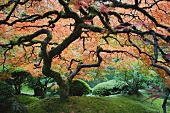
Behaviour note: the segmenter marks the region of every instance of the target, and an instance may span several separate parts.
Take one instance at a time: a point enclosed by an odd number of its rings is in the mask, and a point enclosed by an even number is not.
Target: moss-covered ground
[[[133,96],[121,95],[105,97],[89,96],[88,97],[84,96],[80,97],[74,96],[70,97],[66,100],[62,100],[57,96],[47,98],[43,99],[38,99],[34,97],[30,97],[25,95],[20,95],[19,97],[18,95],[18,100],[23,104],[25,104],[28,110],[28,113],[162,113],[162,110],[161,105],[163,101],[163,99],[158,99],[153,102],[153,104],[151,104],[151,101],[144,101],[146,98],[146,96],[139,96],[141,97]],[[166,113],[170,113],[170,107],[168,107],[168,112]]]

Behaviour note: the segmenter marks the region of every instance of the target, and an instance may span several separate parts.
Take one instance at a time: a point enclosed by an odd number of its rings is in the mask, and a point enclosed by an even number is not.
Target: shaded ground
[[[142,96],[138,97],[134,96],[125,96],[117,95],[119,96],[100,97],[92,96],[84,97],[86,96],[80,97],[73,96],[66,100],[60,100],[57,96],[53,97],[46,98],[41,100],[34,97],[30,97],[25,95],[22,95],[18,97],[18,100],[23,104],[25,104],[28,110],[28,113],[162,113],[162,110],[161,105],[163,101],[163,99],[157,99],[153,104],[149,103],[152,101],[144,101],[146,98],[146,96]],[[168,107],[168,112],[166,113],[170,113],[170,107]]]

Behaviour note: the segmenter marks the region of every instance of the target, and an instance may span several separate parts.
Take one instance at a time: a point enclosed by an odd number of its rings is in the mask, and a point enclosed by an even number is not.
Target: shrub
[[[87,94],[91,93],[90,92],[90,87],[85,81],[78,79],[74,80],[73,80],[71,85],[70,86],[69,94],[73,96],[81,96]]]
[[[21,94],[21,92],[22,85],[25,81],[25,80],[28,76],[32,76],[31,75],[28,71],[27,73],[23,68],[16,68],[15,70],[11,72],[12,77],[11,75],[12,79],[10,78],[6,80],[7,83],[14,86],[16,96],[17,95]]]
[[[123,93],[126,91],[127,87],[127,83],[126,83],[122,81],[110,80],[111,81],[103,82],[98,84],[93,88],[92,93],[93,95],[106,96],[114,94],[118,94]]]
[[[163,79],[159,77],[158,73],[157,72],[157,71],[150,67],[149,69],[144,63],[140,62],[134,62],[130,68],[124,67],[123,67],[120,69],[116,69],[114,75],[114,79],[122,81],[125,81],[128,85],[128,90],[129,90],[128,94],[131,95],[136,95],[140,94],[139,89],[145,89],[149,88],[149,84],[151,83],[155,84],[160,87],[163,88]]]
[[[12,86],[3,81],[0,81],[0,102],[4,102],[5,101],[11,97],[13,96],[14,92],[14,90]]]
[[[39,96],[44,97],[46,94],[48,84],[53,82],[55,81],[51,78],[49,78],[45,76],[41,76],[37,78],[32,76],[28,76],[30,77],[27,77],[27,83],[28,87],[29,87],[33,89],[34,89],[34,96]]]
[[[29,76],[27,79],[27,83],[28,87],[32,88],[33,90],[34,88],[34,96],[39,96],[44,97],[46,92],[46,88],[45,84],[42,84],[41,81],[41,77],[37,78],[32,76]]]
[[[5,80],[10,77],[11,73],[10,75],[11,65],[0,65],[0,80]]]

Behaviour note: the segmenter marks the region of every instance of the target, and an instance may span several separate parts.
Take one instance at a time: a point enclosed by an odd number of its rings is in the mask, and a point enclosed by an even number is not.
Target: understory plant
[[[90,86],[84,81],[80,79],[77,79],[73,80],[70,86],[69,93],[70,95],[75,96],[80,96],[85,95],[90,93]]]
[[[8,84],[4,81],[1,81],[0,79],[0,103],[5,101],[14,95],[14,90],[12,86]]]
[[[93,88],[92,93],[93,95],[106,96],[107,96],[115,94],[125,93],[127,90],[128,84],[122,81],[114,80],[109,80],[111,81],[103,82],[98,84]]]
[[[125,81],[128,85],[128,88],[129,92],[127,92],[131,95],[132,94],[139,94],[139,89],[145,89],[150,88],[150,83],[156,84],[157,85],[161,88],[163,88],[163,79],[160,78],[159,75],[156,70],[155,71],[152,67],[148,67],[143,64],[142,64],[139,62],[135,62],[130,66],[128,67],[130,68],[124,67],[120,69],[116,69],[113,76],[114,76],[114,79],[119,80]]]

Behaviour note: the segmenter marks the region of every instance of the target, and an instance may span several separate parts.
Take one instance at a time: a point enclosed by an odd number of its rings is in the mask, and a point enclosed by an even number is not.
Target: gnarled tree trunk
[[[69,88],[66,84],[65,86],[61,86],[60,89],[59,96],[60,94],[60,99],[67,99],[69,96]]]

